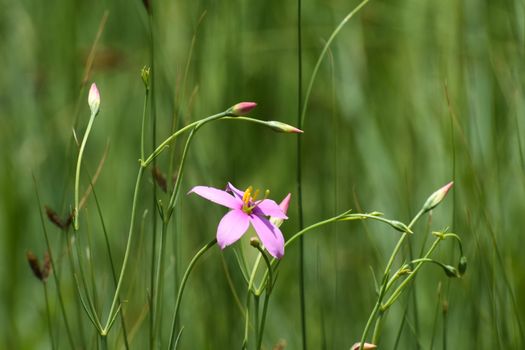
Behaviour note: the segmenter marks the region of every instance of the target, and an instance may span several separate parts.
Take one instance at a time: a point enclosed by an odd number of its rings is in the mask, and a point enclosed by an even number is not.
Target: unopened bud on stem
[[[257,237],[253,237],[251,238],[250,239],[250,245],[256,248],[260,248],[261,247],[261,243],[259,239]]]
[[[288,124],[277,121],[267,121],[266,124],[275,131],[285,133],[303,133],[303,131],[295,127]]]
[[[452,187],[454,182],[450,182],[429,196],[423,207],[423,211],[427,212],[431,210],[441,203],[446,196],[448,192]]]
[[[92,114],[96,116],[99,112],[100,102],[100,95],[97,87],[95,83],[92,83],[91,87],[89,91],[88,99],[88,103]]]
[[[229,112],[235,116],[244,116],[250,113],[257,105],[255,102],[240,102],[231,107],[228,111]]]

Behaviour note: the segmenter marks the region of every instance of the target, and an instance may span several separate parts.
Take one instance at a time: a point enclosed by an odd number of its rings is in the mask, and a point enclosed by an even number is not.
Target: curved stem
[[[104,326],[103,333],[107,333],[109,330],[110,322],[113,316],[117,302],[119,298],[119,294],[126,268],[130,250],[132,238],[134,230],[134,225],[139,189],[144,169],[141,165],[138,172],[133,197],[130,224],[127,241],[126,248],[122,265],[117,285],[112,302],[105,327]]]
[[[379,294],[378,298],[374,307],[368,319],[364,330],[361,337],[359,349],[363,349],[364,344],[370,327],[372,322],[377,316],[381,308],[381,304],[384,296],[386,292],[386,285],[388,282],[388,275],[390,274],[390,270],[397,255],[403,243],[409,234],[408,232],[404,232],[398,241],[390,257],[384,272],[383,279],[383,283],[382,287],[383,292]],[[422,208],[412,220],[408,226],[409,231],[412,227],[423,214],[425,212]]]
[[[141,162],[141,167],[146,167],[172,142],[180,135],[185,132],[191,129],[200,124],[204,124],[214,120],[233,115],[228,111],[224,111],[219,113],[197,121],[191,123],[175,132],[161,143],[148,157],[147,159]]]
[[[214,238],[197,252],[192,259],[189,264],[185,272],[181,281],[180,288],[178,292],[173,316],[172,321],[172,326],[169,344],[168,349],[173,349],[175,339],[175,335],[176,321],[182,297],[187,281],[192,270],[194,266],[198,260],[203,254],[217,243],[217,240]]]
[[[85,132],[83,138],[79,151],[76,168],[75,179],[75,200],[74,219],[73,221],[75,230],[78,230],[79,226],[78,222],[79,200],[79,190],[80,172],[81,164],[86,143],[90,133],[95,118],[97,114],[92,113]]]
[[[369,0],[364,0],[356,7],[343,19],[332,33],[329,38],[326,42],[317,61],[313,71],[307,88],[303,105],[301,113],[299,128],[302,129],[304,122],[305,117],[310,95],[313,87],[314,82],[321,64],[331,44],[337,35],[343,27],[356,13],[360,11]]]

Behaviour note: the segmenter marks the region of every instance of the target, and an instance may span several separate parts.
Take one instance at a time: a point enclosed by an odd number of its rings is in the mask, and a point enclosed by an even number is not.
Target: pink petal
[[[232,192],[237,198],[242,199],[244,195],[244,191],[242,191],[233,186],[232,184],[228,182],[227,188],[227,192],[228,190]]]
[[[215,203],[222,205],[231,209],[240,209],[242,206],[242,201],[237,199],[227,192],[225,191],[210,187],[204,186],[196,186],[189,191],[188,194],[192,193],[196,193],[198,195]]]
[[[250,215],[249,218],[253,226],[264,246],[273,257],[280,259],[284,254],[284,238],[280,230],[275,226],[269,222],[266,218],[255,215]]]
[[[249,226],[250,221],[248,215],[241,210],[235,210],[235,209],[228,212],[221,220],[218,226],[217,233],[217,241],[219,246],[223,249],[228,246],[235,242],[245,233]]]
[[[274,201],[269,199],[265,199],[257,203],[256,209],[255,207],[254,210],[254,214],[264,216],[269,216],[282,219],[288,219],[288,218],[279,205]]]
[[[286,214],[288,209],[291,198],[291,193],[289,193],[281,202],[279,205],[279,206],[285,215]]]

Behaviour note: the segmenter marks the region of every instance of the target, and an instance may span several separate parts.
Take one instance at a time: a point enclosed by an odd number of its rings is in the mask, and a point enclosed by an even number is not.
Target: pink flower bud
[[[369,350],[376,349],[377,347],[376,345],[369,343],[364,343],[362,349],[365,350]],[[356,344],[352,345],[351,350],[359,350],[360,347],[360,343],[354,343]]]
[[[250,113],[257,105],[255,102],[240,102],[230,108],[230,112],[235,116],[244,116]]]
[[[288,133],[303,133],[303,131],[295,127],[288,124],[277,121],[269,121],[265,123],[275,131],[279,132]]]
[[[281,202],[279,205],[280,208],[286,216],[290,202],[291,198],[291,194],[289,193]],[[284,220],[280,218],[274,217],[270,217],[269,221],[277,227],[280,227],[282,224]]]
[[[449,183],[442,187],[438,190],[429,196],[422,209],[426,212],[431,210],[441,203],[446,196],[448,192],[452,187],[453,186],[453,182],[449,182]]]
[[[91,110],[91,113],[96,115],[99,111],[100,101],[100,95],[97,87],[95,83],[92,83],[91,87],[89,91],[88,99],[88,103]]]

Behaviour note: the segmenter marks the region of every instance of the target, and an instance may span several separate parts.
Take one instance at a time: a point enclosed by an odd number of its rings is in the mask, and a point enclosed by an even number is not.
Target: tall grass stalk
[[[33,181],[37,202],[41,225],[44,236],[52,270],[53,280],[54,278],[59,303],[66,331],[66,335],[71,348],[76,348],[74,343],[70,325],[68,320],[63,298],[59,279],[56,273],[58,267],[55,265],[51,246],[46,227],[42,211],[42,205],[35,177],[33,175]]]

